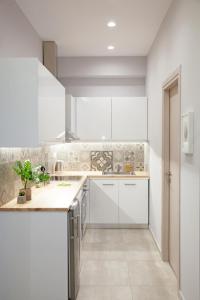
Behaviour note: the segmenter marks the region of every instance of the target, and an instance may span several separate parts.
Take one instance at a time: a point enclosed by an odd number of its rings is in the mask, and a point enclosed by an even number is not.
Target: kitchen
[[[199,177],[199,169],[192,170],[197,166],[199,143],[197,132],[199,117],[192,119],[198,112],[197,102],[182,105],[181,118],[176,113],[176,120],[187,117],[185,124],[194,124],[194,144],[183,144],[181,150],[180,184],[180,197],[181,205],[168,212],[163,192],[167,186],[163,185],[162,149],[166,149],[162,133],[164,116],[156,88],[156,84],[166,92],[169,85],[163,83],[167,79],[171,82],[178,84],[189,76],[183,66],[187,66],[191,76],[191,61],[184,60],[187,52],[169,68],[159,63],[159,53],[165,53],[162,43],[162,29],[168,38],[167,26],[176,11],[178,26],[195,17],[195,3],[190,4],[164,0],[157,15],[152,8],[148,14],[155,27],[153,32],[149,29],[148,36],[139,43],[139,32],[142,28],[142,21],[138,19],[136,29],[126,27],[126,31],[138,33],[138,43],[120,50],[111,44],[102,49],[99,44],[122,38],[124,31],[120,28],[125,21],[123,16],[134,3],[119,7],[107,0],[96,7],[88,2],[89,11],[80,3],[60,3],[60,8],[46,0],[52,9],[47,14],[45,25],[42,18],[45,8],[42,4],[19,0],[1,0],[0,28],[6,28],[8,37],[0,51],[0,196],[0,299],[4,300],[65,299],[77,300],[91,299],[96,300],[103,299],[147,300],[168,299],[199,300],[198,264],[199,254],[197,194],[199,181],[187,175],[188,168]],[[105,17],[98,16],[95,25],[104,27],[94,46],[89,39],[84,42],[79,32],[79,46],[75,38],[80,30],[76,26],[69,46],[63,36],[71,21],[63,19],[66,6],[75,12],[77,5],[82,8],[86,17],[93,17],[100,7],[104,12]],[[192,202],[189,206],[183,184],[187,181],[193,187]],[[167,184],[174,188],[175,172],[167,174]],[[51,23],[51,15],[66,22],[62,30],[58,21]],[[94,35],[89,18],[84,26]],[[143,6],[135,3],[141,15]],[[177,138],[174,144],[179,147],[182,142]],[[183,87],[182,96],[186,102],[186,92]],[[191,137],[192,125],[186,125]],[[166,223],[167,217],[172,218],[172,224]],[[60,30],[60,39],[53,31]],[[189,273],[193,283],[188,283]],[[197,30],[196,24],[192,24],[192,29]],[[59,15],[54,16],[53,7]],[[196,216],[191,224],[191,215]],[[123,7],[121,19],[119,9]],[[177,41],[178,46],[182,45],[182,41]],[[190,15],[185,13],[190,7]],[[143,34],[148,29],[147,22]],[[173,214],[178,207],[178,215]],[[191,248],[187,248],[188,238]],[[180,220],[180,233],[177,224]],[[13,21],[9,26],[8,19]],[[124,37],[125,45],[128,39]],[[176,70],[176,76],[171,75]],[[195,232],[195,238],[190,233]]]

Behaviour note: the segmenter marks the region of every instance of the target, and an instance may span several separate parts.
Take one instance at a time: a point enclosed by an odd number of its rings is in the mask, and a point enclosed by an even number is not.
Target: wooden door
[[[178,84],[169,89],[169,132],[169,166],[169,227],[169,262],[178,279],[179,276],[179,245],[180,241],[179,232],[179,214],[180,206],[179,202],[180,196],[180,142],[180,118],[181,120],[180,112],[179,95],[178,88]]]

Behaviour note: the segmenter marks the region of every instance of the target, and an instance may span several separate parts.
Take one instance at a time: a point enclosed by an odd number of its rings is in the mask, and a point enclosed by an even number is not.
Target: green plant
[[[31,162],[29,160],[25,160],[24,163],[20,161],[16,161],[15,166],[13,168],[17,175],[20,176],[21,180],[25,190],[27,189],[27,183],[33,181],[33,174]]]
[[[19,196],[25,196],[25,192],[24,191],[20,191],[19,194]]]
[[[50,180],[50,176],[46,171],[45,167],[40,165],[41,166],[39,166],[35,168],[33,173],[34,181],[36,184],[44,182],[43,183],[49,182],[48,181]]]
[[[41,183],[42,182],[48,182],[50,178],[49,174],[45,173],[40,173],[38,176],[38,177]]]

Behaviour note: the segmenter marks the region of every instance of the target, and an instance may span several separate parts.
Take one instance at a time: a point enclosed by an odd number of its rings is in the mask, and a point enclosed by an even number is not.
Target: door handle
[[[136,184],[125,184],[125,186],[136,186]]]
[[[103,184],[103,186],[114,186],[114,184]]]

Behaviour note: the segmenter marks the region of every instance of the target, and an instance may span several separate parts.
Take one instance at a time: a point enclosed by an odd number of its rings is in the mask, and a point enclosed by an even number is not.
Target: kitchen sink
[[[118,176],[125,175],[135,175],[135,172],[125,173],[127,172],[120,172],[110,171],[106,171],[102,173],[104,174],[102,175],[110,175],[108,176],[116,175],[120,175]]]

